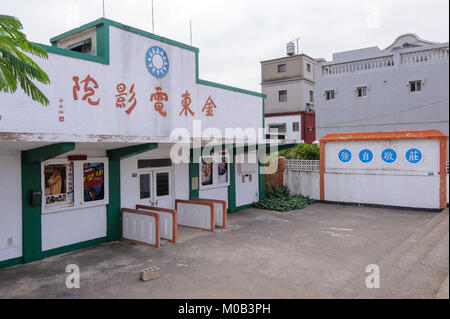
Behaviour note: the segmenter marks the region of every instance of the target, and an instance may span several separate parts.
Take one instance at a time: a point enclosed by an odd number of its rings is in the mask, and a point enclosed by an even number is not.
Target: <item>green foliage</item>
[[[14,17],[6,15],[0,15],[0,91],[7,93],[15,93],[19,84],[26,94],[36,101],[47,106],[49,102],[47,98],[33,82],[34,79],[44,84],[50,83],[50,79],[46,73],[29,57],[25,53],[31,54],[41,58],[47,58],[48,56],[46,51],[38,45],[28,41],[25,34],[20,31],[23,27],[20,21]]]
[[[278,187],[272,186],[266,183],[265,188],[265,198],[268,199],[280,198],[287,197],[290,195],[289,189],[285,186]]]
[[[300,195],[298,196],[294,196],[277,198],[265,199],[255,203],[253,203],[253,207],[261,209],[280,211],[285,212],[295,210],[302,209],[315,202],[308,197]]]
[[[252,203],[253,207],[257,208],[262,209],[272,210],[285,212],[304,208],[314,203],[314,201],[307,197],[301,195],[295,196],[290,196],[289,190],[286,186],[276,187],[265,184],[265,199],[258,202]]]
[[[320,149],[319,145],[313,144],[300,144],[289,150],[283,150],[279,152],[279,156],[283,156],[287,159],[291,159],[312,160],[319,160],[320,158]]]

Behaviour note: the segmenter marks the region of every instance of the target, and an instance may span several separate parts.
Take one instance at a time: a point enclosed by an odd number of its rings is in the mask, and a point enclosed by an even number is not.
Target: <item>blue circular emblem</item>
[[[406,153],[406,158],[408,162],[413,163],[419,163],[422,158],[422,154],[420,150],[416,149],[409,149]]]
[[[349,162],[351,159],[351,152],[349,151],[350,150],[344,149],[340,151],[338,155],[339,160],[345,163],[345,162]]]
[[[359,160],[360,158],[361,162],[366,163],[371,162],[373,158],[373,152],[367,149],[362,149],[359,154]]]
[[[162,78],[168,73],[169,69],[169,60],[167,55],[165,51],[161,48],[157,46],[153,46],[146,51],[145,61],[148,71],[155,77],[158,78]]]
[[[397,156],[396,152],[392,149],[385,149],[382,153],[381,158],[382,156],[383,161],[387,162],[388,163],[392,163],[396,161]]]

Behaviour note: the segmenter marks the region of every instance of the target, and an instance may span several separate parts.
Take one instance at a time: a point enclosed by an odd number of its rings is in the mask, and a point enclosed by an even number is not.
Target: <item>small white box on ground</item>
[[[140,279],[143,281],[147,281],[160,277],[160,268],[158,267],[151,267],[146,269],[145,269],[140,272]]]

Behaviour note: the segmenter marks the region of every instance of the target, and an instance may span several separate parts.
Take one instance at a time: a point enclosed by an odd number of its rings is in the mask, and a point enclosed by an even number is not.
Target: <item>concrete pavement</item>
[[[319,204],[315,204],[304,209],[287,213],[250,209],[229,215],[229,225],[227,229],[217,229],[215,233],[180,228],[180,242],[176,244],[166,243],[159,249],[120,242],[109,243],[49,258],[33,263],[0,270],[0,298],[365,298],[365,269],[368,264],[381,264],[381,281],[380,296],[398,298],[404,290],[407,298],[426,298],[437,295],[448,274],[448,237],[441,233],[444,226],[440,226],[439,233],[429,234],[444,221],[448,210],[440,214],[425,212]],[[436,246],[435,258],[428,257],[426,280],[420,280],[420,284],[408,286],[404,276],[413,275],[413,270],[398,276],[390,274],[399,260],[391,256],[392,252],[400,258],[406,255],[409,269],[422,270],[423,263],[412,259],[411,250],[416,246],[408,241],[422,231],[420,239],[429,238],[424,242],[432,251]],[[81,288],[68,290],[65,285],[67,274],[65,270],[68,264],[78,264],[81,272]],[[161,267],[161,277],[147,282],[139,281],[139,271],[152,266]],[[389,295],[389,290],[381,291],[383,287],[383,276],[399,280],[403,284],[402,290]],[[429,255],[421,245],[419,249],[421,258]],[[437,244],[431,248],[430,239]]]

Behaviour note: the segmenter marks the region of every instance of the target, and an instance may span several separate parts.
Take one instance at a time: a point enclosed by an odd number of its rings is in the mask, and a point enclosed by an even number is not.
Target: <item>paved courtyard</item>
[[[109,243],[49,258],[33,263],[0,270],[0,298],[365,298],[380,297],[435,298],[448,275],[448,210],[438,213],[319,204],[315,204],[305,209],[287,213],[249,209],[230,215],[228,229],[218,229],[214,234],[180,227],[180,242],[176,244],[166,243],[159,249],[121,242]],[[377,264],[380,268],[380,289],[365,289],[365,267],[370,264]],[[68,264],[77,264],[81,272],[81,288],[68,290],[65,285],[67,274],[65,270]],[[157,265],[161,270],[161,277],[147,282],[139,281],[139,270]]]

